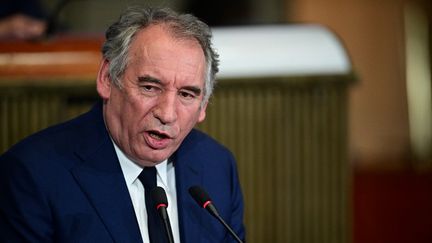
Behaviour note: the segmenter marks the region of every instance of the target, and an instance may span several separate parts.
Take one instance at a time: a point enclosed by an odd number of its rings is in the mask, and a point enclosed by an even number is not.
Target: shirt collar
[[[118,158],[120,163],[121,168],[127,185],[128,187],[134,183],[143,169],[142,167],[131,160],[130,160],[116,144],[114,141],[112,141]],[[164,161],[160,163],[155,166],[156,167],[158,179],[165,185],[167,185],[167,166],[168,160],[164,160]]]

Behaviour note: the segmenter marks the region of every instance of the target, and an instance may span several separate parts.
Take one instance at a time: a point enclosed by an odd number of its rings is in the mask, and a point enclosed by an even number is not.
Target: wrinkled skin
[[[105,59],[101,64],[97,80],[97,90],[104,103],[103,111],[106,125],[113,140],[131,160],[141,166],[153,166],[165,160],[175,152],[185,137],[197,123],[203,121],[205,117],[206,103],[202,104],[204,88],[204,80],[206,67],[204,54],[198,42],[192,39],[175,39],[166,30],[164,26],[154,25],[138,32],[132,42],[129,51],[129,62],[124,74],[120,79],[122,87],[118,87],[111,82],[108,70],[110,63]]]

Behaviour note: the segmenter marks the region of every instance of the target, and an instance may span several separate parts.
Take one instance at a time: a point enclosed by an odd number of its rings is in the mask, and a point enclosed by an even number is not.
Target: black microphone
[[[168,214],[167,212],[168,202],[165,191],[162,187],[156,187],[152,190],[151,194],[156,208],[163,222],[165,230],[168,240],[169,243],[174,243],[172,231]]]
[[[205,209],[219,221],[229,232],[235,239],[235,240],[240,243],[244,243],[242,241],[231,228],[230,226],[226,224],[226,223],[219,214],[216,208],[213,204],[209,196],[205,190],[199,186],[193,186],[189,188],[189,192],[190,194],[195,200],[199,205]]]

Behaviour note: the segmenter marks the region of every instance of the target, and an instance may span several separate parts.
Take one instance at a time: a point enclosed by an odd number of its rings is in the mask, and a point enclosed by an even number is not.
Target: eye
[[[140,87],[145,91],[150,92],[155,91],[156,87],[155,87],[151,85],[144,85]]]
[[[142,92],[146,95],[156,95],[160,93],[161,91],[162,90],[158,87],[154,85],[146,84],[142,85],[140,85],[140,88]]]
[[[191,100],[196,98],[196,94],[193,93],[189,91],[179,91],[179,96],[184,99],[187,100]]]

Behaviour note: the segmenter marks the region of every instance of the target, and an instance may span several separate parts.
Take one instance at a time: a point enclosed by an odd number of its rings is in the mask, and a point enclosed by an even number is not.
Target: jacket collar
[[[75,152],[82,162],[73,167],[71,172],[97,213],[115,242],[142,242],[139,228],[124,178],[112,143],[104,123],[102,111],[102,103],[98,102],[91,111],[81,117],[77,125],[80,127],[83,138],[77,146]]]
[[[201,158],[202,154],[200,154],[196,143],[198,139],[197,135],[199,134],[193,129],[185,139],[182,144],[176,152],[171,158],[174,162],[176,174],[177,199],[178,203],[179,225],[181,238],[181,242],[201,242],[202,234],[201,227],[203,209],[199,207],[191,196],[190,196],[188,191],[191,186],[202,185],[203,181],[202,173],[203,165]]]

